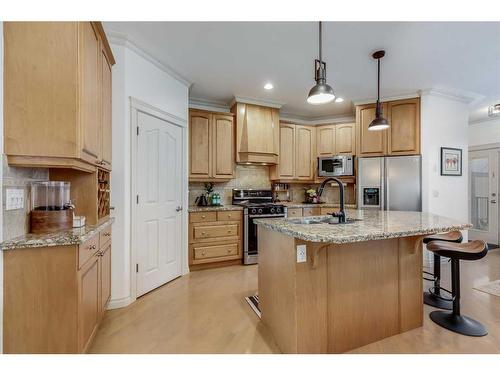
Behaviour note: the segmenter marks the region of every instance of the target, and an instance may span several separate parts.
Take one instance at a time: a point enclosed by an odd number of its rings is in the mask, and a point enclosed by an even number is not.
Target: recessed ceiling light
[[[272,83],[267,83],[264,85],[264,89],[269,90],[273,89],[274,87]]]
[[[340,103],[344,101],[344,99],[340,97],[337,97],[335,100],[335,102]]]

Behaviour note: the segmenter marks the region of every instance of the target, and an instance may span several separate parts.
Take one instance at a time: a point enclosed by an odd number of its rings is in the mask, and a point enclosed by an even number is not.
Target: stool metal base
[[[440,298],[434,294],[429,292],[424,292],[423,295],[423,300],[425,304],[441,309],[446,310],[452,310],[452,301],[448,301],[441,298]]]
[[[453,314],[452,312],[438,311],[432,311],[430,315],[431,320],[442,327],[455,332],[465,335],[470,336],[474,336],[478,337],[487,335],[487,331],[483,325],[479,322],[466,316]]]

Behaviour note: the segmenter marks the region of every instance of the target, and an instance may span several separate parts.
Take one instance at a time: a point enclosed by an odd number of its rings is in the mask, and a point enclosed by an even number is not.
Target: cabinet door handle
[[[231,253],[233,251],[231,249],[227,249],[227,253]]]
[[[92,250],[96,249],[96,245],[89,245],[88,248],[90,250]]]
[[[203,256],[206,255],[205,251],[202,251],[202,254]]]
[[[202,215],[201,218],[204,219],[207,217],[204,215]]]
[[[177,206],[176,209],[177,212],[182,211],[182,206]]]

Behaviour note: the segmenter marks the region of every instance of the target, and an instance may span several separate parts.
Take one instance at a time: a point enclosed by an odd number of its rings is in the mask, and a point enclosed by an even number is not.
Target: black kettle
[[[208,206],[208,201],[206,196],[204,195],[199,195],[195,200],[195,204],[198,206]]]

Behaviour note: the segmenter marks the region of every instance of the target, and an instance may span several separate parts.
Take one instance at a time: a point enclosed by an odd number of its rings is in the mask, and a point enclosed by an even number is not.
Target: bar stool
[[[434,282],[433,287],[423,294],[423,299],[425,304],[442,309],[448,310],[452,310],[452,300],[445,298],[441,295],[441,289],[450,292],[440,286],[441,274],[441,257],[435,253],[434,254],[433,274],[425,271],[423,272],[432,276],[433,276],[433,280],[425,279]],[[457,243],[461,243],[463,239],[461,231],[452,231],[445,233],[435,234],[424,237],[423,242],[425,245],[435,240]]]
[[[477,260],[482,258],[487,255],[488,247],[485,241],[477,240],[466,243],[456,243],[441,241],[433,241],[428,244],[427,249],[440,256],[446,257],[451,259],[452,273],[452,287],[453,309],[451,312],[445,311],[434,311],[430,313],[431,320],[442,327],[461,334],[471,336],[485,336],[487,332],[484,326],[479,322],[460,313],[460,260]]]

